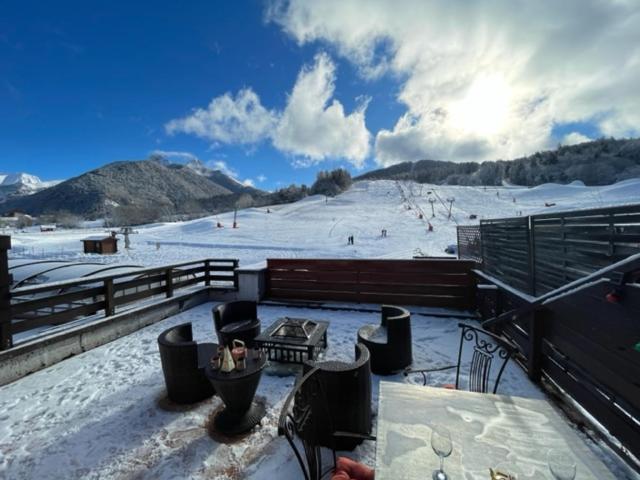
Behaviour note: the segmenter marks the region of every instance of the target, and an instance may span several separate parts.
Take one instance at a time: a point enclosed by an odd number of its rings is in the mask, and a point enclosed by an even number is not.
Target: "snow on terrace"
[[[373,181],[356,182],[348,191],[326,201],[324,196],[312,196],[295,203],[268,207],[250,208],[238,212],[238,229],[232,229],[233,212],[190,221],[135,227],[138,233],[131,235],[132,249],[128,251],[122,248],[117,254],[108,256],[84,255],[81,251],[80,240],[90,233],[104,233],[104,229],[64,230],[42,233],[33,229],[25,233],[18,232],[12,235],[13,256],[22,256],[89,260],[107,263],[131,263],[151,266],[205,258],[239,258],[242,265],[250,265],[271,258],[303,257],[310,258],[410,258],[416,253],[435,256],[442,255],[445,247],[456,241],[455,224],[473,224],[479,221],[468,219],[473,213],[477,219],[507,217],[553,211],[640,202],[640,179],[634,179],[603,187],[587,187],[575,182],[568,185],[547,184],[532,188],[520,187],[473,187],[422,185],[411,182]],[[447,198],[455,198],[452,219],[448,218]],[[436,217],[431,219],[430,195],[439,199],[434,205]],[[399,184],[413,209],[407,210],[399,190]],[[355,245],[347,245],[348,235],[355,235]],[[427,233],[426,221],[432,222],[435,231]],[[427,215],[422,221],[418,217],[416,206]],[[386,238],[381,237],[381,229],[389,231]],[[215,228],[219,220],[225,228]],[[547,209],[544,204],[557,204]]]
[[[277,435],[277,422],[284,398],[294,385],[295,375],[276,375],[273,370],[265,371],[256,398],[266,403],[268,413],[260,426],[247,436],[232,444],[220,443],[209,436],[207,429],[213,413],[222,403],[217,396],[192,406],[171,408],[165,399],[165,389],[156,339],[163,329],[188,321],[193,323],[194,337],[198,342],[215,341],[211,316],[212,304],[205,304],[117,340],[74,357],[0,388],[0,478],[15,479],[29,478],[68,479],[118,478],[269,479],[297,480],[301,477],[298,465],[286,441]],[[264,328],[277,318],[285,315],[331,321],[328,333],[329,346],[324,358],[352,360],[356,331],[362,324],[379,322],[379,314],[354,311],[326,311],[313,309],[261,306],[259,312]],[[455,362],[459,337],[458,319],[412,315],[414,365],[447,365]],[[520,368],[511,362],[505,372],[499,393],[543,399],[544,394],[530,382]],[[353,452],[352,456],[370,465],[375,464],[375,444],[366,442]],[[373,375],[373,406],[375,415],[380,377]],[[397,374],[383,379],[399,382],[410,381]],[[596,454],[607,457],[600,447],[590,444]],[[452,379],[444,375],[439,381]]]

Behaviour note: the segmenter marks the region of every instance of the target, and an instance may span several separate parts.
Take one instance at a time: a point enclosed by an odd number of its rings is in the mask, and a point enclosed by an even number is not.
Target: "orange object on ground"
[[[338,457],[335,472],[331,479],[332,480],[374,480],[375,474],[374,470],[347,457]]]

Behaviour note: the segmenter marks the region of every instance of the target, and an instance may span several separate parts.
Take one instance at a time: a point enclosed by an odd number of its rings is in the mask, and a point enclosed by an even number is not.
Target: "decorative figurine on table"
[[[246,363],[247,349],[245,344],[242,340],[234,339],[232,342],[232,349],[231,353],[233,358],[235,362],[235,366],[238,371],[243,371],[246,367]]]
[[[228,347],[224,347],[224,352],[221,361],[220,370],[223,372],[228,373],[232,372],[235,368],[235,363],[233,359],[232,354]]]

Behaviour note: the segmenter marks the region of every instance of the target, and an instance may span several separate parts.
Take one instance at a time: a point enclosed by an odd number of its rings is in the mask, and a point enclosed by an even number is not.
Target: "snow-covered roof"
[[[110,235],[92,235],[81,240],[84,241],[99,241],[110,240],[112,239],[117,240],[117,238],[113,237]]]

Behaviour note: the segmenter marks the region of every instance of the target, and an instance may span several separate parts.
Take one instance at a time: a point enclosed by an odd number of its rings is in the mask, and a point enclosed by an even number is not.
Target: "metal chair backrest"
[[[464,354],[470,349],[471,357],[469,361],[468,380],[467,390],[477,392],[485,393],[489,392],[496,393],[501,378],[508,361],[516,350],[516,347],[504,339],[490,332],[460,322],[461,333],[456,374],[456,389],[460,389],[461,369]],[[492,377],[493,368],[497,369],[497,373]],[[493,382],[493,388],[490,387]]]
[[[326,404],[319,375],[315,375],[319,369],[314,368],[303,376],[286,399],[279,419],[278,430],[278,435],[284,435],[294,452],[302,470],[305,480],[319,480],[335,468],[336,460],[335,451],[332,451],[333,457],[333,464],[323,470],[322,450],[317,441],[319,429],[326,429],[328,425],[321,425],[327,417],[326,412],[314,412],[314,408]],[[301,445],[302,449],[297,445]]]

